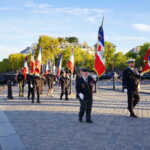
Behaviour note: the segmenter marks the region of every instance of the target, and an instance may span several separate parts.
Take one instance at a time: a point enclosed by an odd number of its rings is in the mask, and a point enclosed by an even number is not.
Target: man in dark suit
[[[92,101],[93,103],[93,81],[92,77],[89,76],[88,71],[87,69],[81,69],[80,74],[81,72],[81,77],[77,79],[76,86],[76,90],[80,103],[79,121],[82,122],[82,117],[84,116],[85,110],[86,112],[86,122],[89,123],[93,123],[93,121],[91,119]]]
[[[123,84],[123,89],[126,90],[127,88],[128,102],[128,109],[130,113],[130,117],[132,117],[137,118],[137,117],[134,112],[133,110],[140,100],[139,91],[138,87],[139,87],[140,80],[141,76],[137,70],[138,69],[134,68],[135,64],[135,60],[134,59],[130,59],[129,61],[128,59],[128,66],[123,72],[123,76],[122,80]]]
[[[33,82],[32,84],[33,80],[32,82],[33,78],[32,80],[33,76],[32,78],[33,75],[28,74],[27,77],[28,91],[28,99],[30,99],[30,95],[32,98],[33,88]]]
[[[69,100],[68,97],[68,91],[70,83],[70,79],[68,73],[63,72],[61,76],[59,81],[61,88],[61,93],[60,98],[61,100],[64,94],[65,94],[65,100]]]
[[[35,95],[35,91],[37,94],[37,103],[41,103],[40,100],[40,90],[41,80],[39,75],[34,75],[32,78],[32,83],[33,89],[32,93],[33,91],[32,96],[32,103],[34,103]]]

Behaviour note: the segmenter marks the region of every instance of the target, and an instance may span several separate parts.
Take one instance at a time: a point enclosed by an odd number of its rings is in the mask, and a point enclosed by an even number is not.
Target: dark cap
[[[88,72],[89,70],[85,68],[79,69],[83,72]]]

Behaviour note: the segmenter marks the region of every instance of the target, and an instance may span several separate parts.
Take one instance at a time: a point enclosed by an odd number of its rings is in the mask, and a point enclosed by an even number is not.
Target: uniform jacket
[[[52,74],[47,74],[46,78],[48,85],[49,85],[53,84],[54,79],[54,75]]]
[[[138,87],[140,80],[141,77],[140,74],[138,74],[129,68],[126,68],[123,72],[123,76],[122,81],[123,83],[123,87],[128,89],[128,91],[134,91],[138,89]]]
[[[93,91],[92,93],[93,89],[93,81],[92,77],[88,76],[88,82],[86,83],[84,79],[82,78],[84,77],[79,77],[81,78],[77,79],[76,89],[77,93],[77,95],[79,98],[79,100],[81,100],[79,96],[79,93],[82,93],[84,96],[84,100],[92,100],[93,98]]]
[[[23,73],[19,73],[17,76],[17,81],[18,83],[23,82],[24,84],[24,77]]]
[[[60,84],[61,88],[68,88],[70,83],[70,81],[69,77],[67,77],[61,76],[60,79]]]

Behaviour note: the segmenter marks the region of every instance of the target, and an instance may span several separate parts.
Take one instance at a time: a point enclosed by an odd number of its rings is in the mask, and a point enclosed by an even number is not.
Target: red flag
[[[101,25],[98,32],[98,38],[97,53],[96,51],[95,57],[94,68],[97,73],[98,76],[100,76],[104,73],[106,69],[105,65],[104,52],[104,34],[102,25]]]
[[[74,49],[72,49],[72,53],[69,60],[67,64],[68,67],[71,71],[73,74],[74,68]]]
[[[28,57],[25,58],[25,59],[23,71],[24,79],[26,79],[26,76],[28,72],[28,68],[27,61]]]
[[[146,72],[150,71],[150,48],[149,48],[146,53],[144,59],[145,65],[142,71],[142,73],[146,73]]]
[[[37,59],[35,63],[35,74],[39,74],[38,75],[40,74],[41,66],[42,52],[42,47],[41,49],[40,47],[39,52]]]
[[[34,74],[35,68],[35,64],[34,55],[34,51],[32,51],[32,55],[30,61],[30,74]]]

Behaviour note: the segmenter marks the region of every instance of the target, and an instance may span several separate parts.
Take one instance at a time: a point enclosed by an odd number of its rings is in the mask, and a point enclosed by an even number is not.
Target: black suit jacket
[[[88,83],[86,83],[84,79],[83,78],[83,77],[78,78],[76,84],[76,89],[77,95],[79,98],[79,100],[81,100],[79,96],[79,93],[82,93],[84,95],[84,99],[82,100],[93,100],[93,81],[92,77],[88,76]]]
[[[138,85],[140,81],[141,76],[133,71],[129,68],[126,68],[123,72],[123,78],[122,79],[123,87],[128,89],[128,91],[134,91],[138,89]]]

